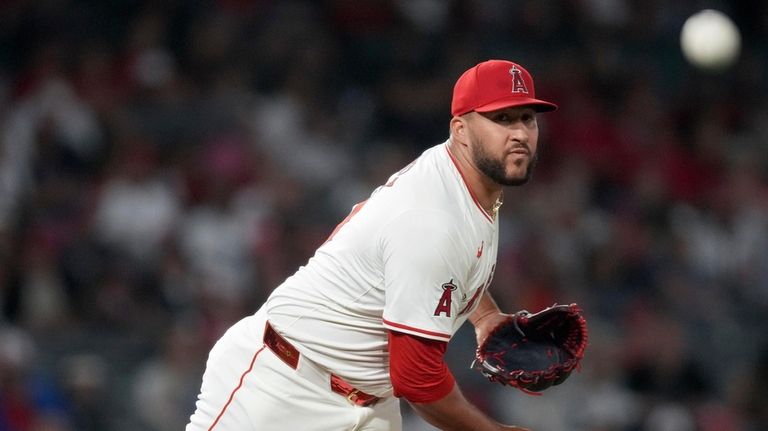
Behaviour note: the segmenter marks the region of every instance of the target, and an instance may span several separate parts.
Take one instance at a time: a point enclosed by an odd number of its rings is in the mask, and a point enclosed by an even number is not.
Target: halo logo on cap
[[[522,79],[520,71],[517,66],[513,66],[509,71],[512,76],[512,86],[513,84],[512,91],[514,93],[523,93],[528,94],[528,90],[523,79]]]

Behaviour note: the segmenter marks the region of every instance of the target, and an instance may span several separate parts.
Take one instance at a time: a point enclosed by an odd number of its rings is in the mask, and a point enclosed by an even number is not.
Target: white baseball
[[[705,9],[690,16],[683,25],[680,37],[681,48],[686,59],[694,65],[703,69],[720,70],[724,69],[732,64],[738,56],[741,48],[741,36],[738,28],[730,18],[723,13],[712,9]]]

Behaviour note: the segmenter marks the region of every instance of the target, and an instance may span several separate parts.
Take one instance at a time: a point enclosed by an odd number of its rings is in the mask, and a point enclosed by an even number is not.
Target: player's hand
[[[515,426],[508,425],[506,426],[502,426],[501,430],[512,431],[530,431],[529,429]]]
[[[488,335],[501,323],[507,320],[511,315],[506,313],[502,313],[493,313],[483,316],[474,322],[476,337],[478,345],[479,347]]]

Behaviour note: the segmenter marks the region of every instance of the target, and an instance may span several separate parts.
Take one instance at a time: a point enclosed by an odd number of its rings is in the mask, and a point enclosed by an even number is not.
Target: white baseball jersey
[[[387,329],[448,342],[476,306],[479,298],[488,286],[493,275],[497,255],[498,221],[481,207],[469,189],[446,142],[431,148],[373,192],[369,199],[357,205],[306,265],[273,291],[265,305],[269,320],[302,354],[368,393],[380,396],[390,395],[392,390],[388,372]]]

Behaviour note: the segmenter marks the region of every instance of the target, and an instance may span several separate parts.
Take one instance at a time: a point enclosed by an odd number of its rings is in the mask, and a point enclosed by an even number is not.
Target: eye
[[[536,117],[534,113],[523,113],[521,116],[521,121],[526,124],[531,124],[535,123],[536,119]]]
[[[512,120],[511,116],[507,113],[503,112],[500,112],[493,116],[492,120],[497,123],[501,123],[506,124],[510,123]]]

